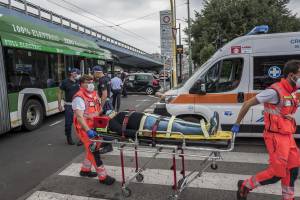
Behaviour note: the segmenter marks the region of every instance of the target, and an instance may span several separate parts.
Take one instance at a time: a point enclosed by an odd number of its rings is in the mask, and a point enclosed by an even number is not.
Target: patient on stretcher
[[[189,135],[193,136],[197,135],[201,135],[205,137],[209,137],[216,134],[219,124],[219,116],[217,112],[214,112],[213,116],[207,124],[204,120],[198,123],[189,122],[173,117],[167,117],[139,112],[124,111],[110,117],[107,126],[107,131],[112,132],[121,136],[122,134],[127,138],[134,138],[139,130],[139,136],[146,136],[150,137],[154,133],[180,133],[183,135]],[[97,118],[95,122],[97,129]]]

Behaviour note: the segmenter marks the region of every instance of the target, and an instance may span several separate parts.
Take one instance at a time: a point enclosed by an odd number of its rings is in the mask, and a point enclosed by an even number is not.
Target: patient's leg
[[[180,119],[176,119],[173,121],[172,128],[172,132],[180,132],[184,134],[188,134],[197,135],[197,134],[204,135],[203,132],[202,128],[208,128],[205,130],[209,135],[213,135],[217,131],[219,123],[219,116],[217,112],[216,113],[215,111],[213,116],[210,120],[210,124],[209,126],[201,127],[200,122],[198,123],[188,122]],[[156,122],[158,120],[159,116],[153,116],[151,115],[146,118],[144,126],[144,129],[151,130],[152,130],[152,128]],[[170,119],[171,118],[166,117],[161,119],[160,120],[158,126],[157,131],[167,131],[168,126]]]

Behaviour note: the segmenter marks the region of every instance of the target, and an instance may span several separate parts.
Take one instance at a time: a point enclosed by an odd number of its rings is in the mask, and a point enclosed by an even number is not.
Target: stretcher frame
[[[142,182],[144,178],[143,173],[146,169],[149,164],[156,159],[159,154],[164,154],[172,156],[172,165],[170,169],[173,173],[173,183],[172,188],[174,193],[168,197],[168,200],[177,200],[180,196],[183,191],[194,181],[198,178],[202,176],[203,172],[209,167],[214,170],[218,169],[217,161],[222,160],[221,152],[229,152],[234,149],[236,133],[232,133],[229,145],[225,149],[219,148],[188,146],[186,144],[186,139],[184,134],[179,132],[174,132],[170,133],[167,131],[156,131],[159,133],[172,134],[180,134],[182,137],[182,146],[174,145],[170,145],[156,144],[153,141],[152,144],[146,145],[141,145],[139,139],[139,135],[141,130],[136,132],[136,133],[134,142],[130,139],[126,141],[124,137],[114,137],[114,139],[109,141],[101,139],[91,141],[107,143],[113,144],[118,147],[118,150],[120,151],[121,173],[122,177],[121,188],[123,197],[130,197],[132,193],[128,185],[135,180],[138,182]],[[126,151],[134,151],[135,169],[135,174],[131,177],[125,178],[125,165],[124,152]],[[205,159],[200,163],[199,169],[193,170],[186,175],[185,157],[196,157]],[[149,158],[140,168],[137,154],[141,152],[152,153],[152,157]],[[177,172],[177,163],[176,159],[177,157],[181,159],[181,169],[182,169],[180,173],[182,177],[178,181]],[[187,154],[185,152],[185,150],[211,152],[207,155]],[[153,148],[150,150],[139,149],[139,145],[144,147],[146,146]],[[108,137],[104,132],[99,132],[99,137]],[[152,133],[152,131],[144,130],[144,132]],[[109,137],[112,137],[110,134]]]

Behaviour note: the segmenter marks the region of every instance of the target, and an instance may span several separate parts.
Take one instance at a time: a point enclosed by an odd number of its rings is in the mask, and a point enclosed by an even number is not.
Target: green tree
[[[250,31],[255,26],[264,24],[269,25],[269,32],[272,33],[298,31],[300,30],[300,20],[286,7],[290,0],[204,0],[204,9],[200,12],[195,12],[195,19],[192,23],[191,29],[192,39],[192,57],[194,62],[199,66],[205,62],[225,41],[229,41],[236,37],[244,35]]]

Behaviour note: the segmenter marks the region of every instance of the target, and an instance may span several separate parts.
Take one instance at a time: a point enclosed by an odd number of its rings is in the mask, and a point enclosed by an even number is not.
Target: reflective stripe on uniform
[[[88,159],[84,159],[84,161],[82,163],[81,171],[90,171],[91,170],[92,164]]]
[[[291,187],[282,185],[282,192],[283,200],[289,200],[294,198],[294,187]]]
[[[255,176],[253,176],[249,179],[245,180],[245,185],[248,189],[252,190],[259,186],[260,185],[258,181],[256,180]]]

